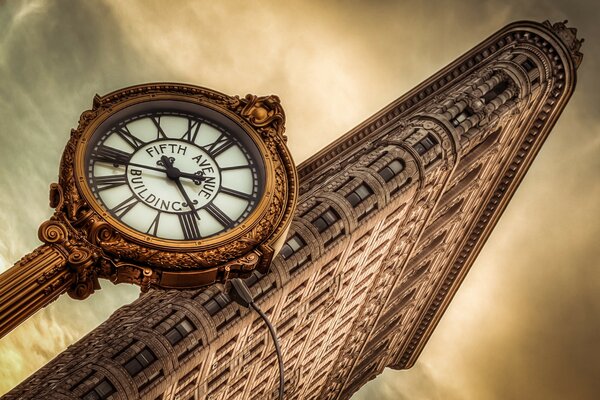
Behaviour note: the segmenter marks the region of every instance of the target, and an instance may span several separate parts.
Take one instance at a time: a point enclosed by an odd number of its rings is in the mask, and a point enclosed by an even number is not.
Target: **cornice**
[[[470,74],[473,70],[489,61],[500,51],[516,44],[531,42],[538,45],[548,45],[548,40],[552,41],[556,49],[562,53],[562,61],[565,65],[565,69],[575,71],[580,64],[582,57],[579,49],[583,41],[576,38],[576,29],[566,27],[564,22],[552,25],[547,21],[541,23],[530,21],[519,21],[508,25],[498,32],[494,33],[480,44],[405,94],[359,125],[348,132],[302,163],[298,167],[298,175],[302,182],[308,177],[333,162],[338,160],[357,146],[369,139],[374,139],[378,134],[381,127],[389,126],[391,122],[407,116],[431,99],[435,94],[450,87],[457,81]],[[538,34],[530,38],[529,32]]]
[[[453,263],[438,286],[419,322],[413,330],[407,344],[391,367],[397,369],[410,368],[415,362],[476,258],[512,197],[540,148],[562,112],[573,92],[576,80],[576,69],[581,61],[581,55],[578,51],[579,47],[572,44],[565,45],[548,24],[540,24],[528,22],[517,22],[506,27],[490,40],[511,36],[535,44],[549,56],[559,53],[551,59],[554,67],[551,87],[546,89],[544,102],[535,108],[536,114],[530,119],[533,123],[525,125],[523,130],[515,135],[522,139],[514,149],[511,159],[505,164],[506,168],[499,177],[477,219],[473,221],[469,230],[455,254]],[[525,111],[525,118],[532,116]]]

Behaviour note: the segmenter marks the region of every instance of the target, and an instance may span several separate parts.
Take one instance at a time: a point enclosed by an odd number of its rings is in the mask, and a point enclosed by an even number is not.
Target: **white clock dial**
[[[198,240],[221,234],[239,225],[256,207],[262,195],[264,180],[264,169],[261,156],[257,148],[239,127],[224,126],[206,117],[201,111],[179,110],[175,101],[167,108],[162,106],[112,119],[103,124],[93,136],[86,155],[88,183],[96,199],[116,219],[139,232],[158,238],[177,240]]]

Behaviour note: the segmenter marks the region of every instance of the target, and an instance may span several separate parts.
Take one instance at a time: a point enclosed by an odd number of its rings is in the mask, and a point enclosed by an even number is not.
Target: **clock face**
[[[110,117],[97,128],[87,145],[85,160],[86,179],[93,195],[100,205],[118,221],[144,235],[162,239],[188,241],[213,237],[229,231],[242,223],[257,206],[262,196],[265,176],[263,159],[256,145],[240,126],[223,115],[202,106],[178,101],[154,101],[126,108]]]

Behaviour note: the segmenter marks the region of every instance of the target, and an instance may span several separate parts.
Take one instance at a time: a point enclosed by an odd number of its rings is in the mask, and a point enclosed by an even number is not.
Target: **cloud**
[[[37,228],[51,213],[47,201],[49,183],[57,180],[58,162],[71,128],[75,126],[80,113],[90,106],[95,91],[109,91],[128,80],[133,80],[136,73],[132,64],[144,58],[127,48],[116,25],[111,24],[111,13],[99,3],[30,2],[0,4],[0,19],[4,35],[0,39],[0,70],[3,80],[0,91],[0,158],[2,165],[0,172],[0,225],[2,229],[0,240],[0,269],[4,270],[40,244],[37,238]],[[0,341],[0,393],[8,390],[108,317],[111,311],[135,298],[138,289],[124,286],[118,290],[106,290],[86,302],[76,302],[65,296],[37,314]]]

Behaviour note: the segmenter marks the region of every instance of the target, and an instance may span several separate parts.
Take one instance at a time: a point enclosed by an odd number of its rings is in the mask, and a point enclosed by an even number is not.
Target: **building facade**
[[[261,308],[270,316],[280,338],[286,374],[286,399],[346,399],[386,368],[411,368],[574,90],[576,70],[582,59],[575,30],[563,24],[520,22],[507,26],[299,166],[300,202],[286,243],[267,274],[253,273],[246,281]],[[277,399],[278,379],[276,353],[266,327],[258,315],[233,303],[222,284],[195,291],[152,291],[118,310],[106,321],[3,397],[7,399],[213,399]]]

